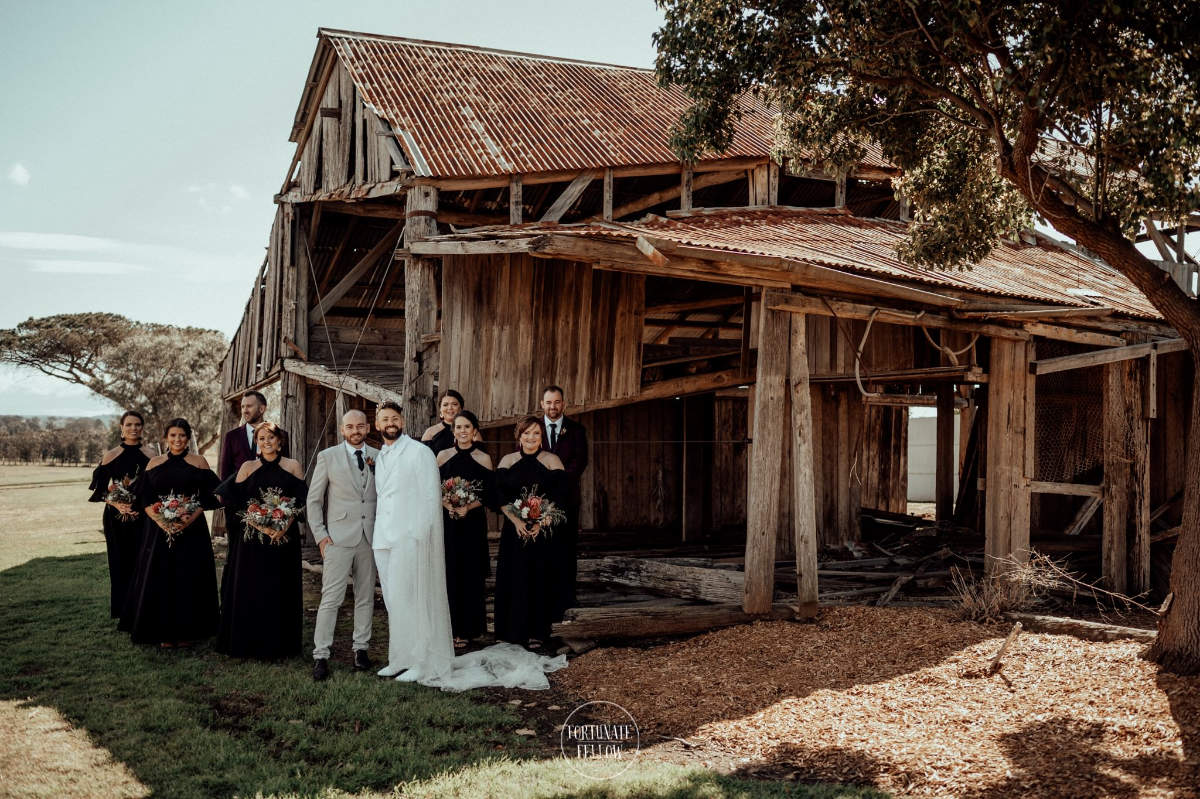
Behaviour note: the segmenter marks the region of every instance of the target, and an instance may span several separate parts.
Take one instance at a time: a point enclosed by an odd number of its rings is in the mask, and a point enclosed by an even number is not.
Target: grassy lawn
[[[873,797],[882,795],[862,789],[753,781],[722,776],[695,766],[671,765],[643,757],[623,776],[609,781],[593,781],[574,772],[567,761],[546,754],[554,730],[538,729],[532,739],[515,732],[530,722],[506,704],[482,701],[482,692],[453,695],[338,668],[328,683],[312,683],[307,658],[269,664],[222,658],[206,644],[186,651],[133,646],[108,617],[106,567],[97,506],[84,503],[87,470],[0,466],[0,680],[0,796],[175,797],[298,796],[759,797]],[[349,641],[349,629],[338,629],[338,642]]]

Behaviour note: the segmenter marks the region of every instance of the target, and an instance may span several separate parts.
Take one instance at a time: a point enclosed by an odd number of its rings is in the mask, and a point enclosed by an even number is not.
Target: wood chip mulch
[[[640,724],[644,741],[670,736],[733,755],[744,773],[875,786],[900,796],[996,799],[1011,797],[1200,797],[1200,678],[1169,676],[1138,657],[1143,645],[1130,641],[1096,643],[1065,636],[1022,632],[1006,652],[999,675],[987,677],[984,672],[1011,627],[960,622],[951,612],[916,608],[835,607],[823,609],[817,623],[763,622],[721,630],[652,648],[602,648],[581,656],[552,677],[555,687],[588,699],[613,701],[628,709]]]

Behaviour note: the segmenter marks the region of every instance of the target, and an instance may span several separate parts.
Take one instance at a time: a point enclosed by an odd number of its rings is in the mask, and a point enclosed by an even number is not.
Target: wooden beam
[[[674,313],[732,306],[743,304],[743,294],[738,296],[722,297],[699,300],[687,300],[669,303],[662,303],[645,307],[646,316],[652,316],[665,313]]]
[[[397,221],[360,261],[331,289],[322,298],[310,316],[309,322],[318,321],[332,309],[337,303],[379,260],[387,252],[399,245],[399,237],[405,223]]]
[[[773,598],[776,542],[781,510],[781,477],[784,461],[783,441],[780,433],[788,427],[787,415],[790,326],[790,315],[769,310],[773,298],[782,299],[768,292],[759,307],[757,374],[748,481],[744,611],[749,614],[762,614],[769,611]]]
[[[954,430],[954,410],[955,390],[953,384],[944,383],[937,386],[936,449],[935,478],[936,520],[950,522],[953,517],[955,465]]]
[[[514,225],[518,225],[523,223],[523,187],[521,175],[514,175],[510,178],[509,185],[509,224]]]
[[[761,614],[748,614],[735,604],[717,604],[665,607],[658,603],[649,603],[641,608],[636,604],[606,607],[575,608],[567,610],[564,621],[552,625],[552,635],[565,639],[622,639],[656,637],[694,633],[760,620],[765,617],[775,619],[790,619],[796,617],[796,608],[783,603],[771,605]]]
[[[1177,338],[1139,344],[1134,344],[1084,353],[1034,361],[1030,363],[1030,373],[1040,375],[1119,362],[1144,357],[1153,351],[1160,355],[1187,350],[1187,344],[1182,338]]]
[[[399,393],[348,374],[340,374],[322,365],[289,358],[283,360],[283,371],[303,377],[336,391],[341,391],[358,396],[376,403],[386,401],[402,402],[403,398]]]
[[[614,176],[612,167],[604,169],[603,187],[602,210],[602,219],[605,221],[613,221]]]
[[[478,176],[480,177],[447,178],[419,177],[412,181],[413,185],[431,185],[444,192],[473,190],[505,187],[508,183],[507,176]],[[715,159],[697,162],[692,166],[697,175],[719,173],[731,175],[734,180],[744,177],[744,170],[765,162],[767,158],[763,156]],[[678,175],[680,168],[678,160],[656,164],[647,164],[611,167],[615,178],[625,178],[655,176]],[[523,182],[526,186],[570,181],[579,174],[579,170],[559,170],[539,173],[523,173]],[[889,174],[879,179],[891,179]]]
[[[681,170],[680,181],[681,179],[680,196],[680,210],[684,212],[690,211],[693,205],[693,190],[694,174],[691,168],[686,166]]]
[[[1026,322],[1022,326],[1029,333],[1046,338],[1090,345],[1107,346],[1123,346],[1129,342],[1119,337],[1095,332],[1040,323]]]
[[[670,187],[650,194],[636,200],[631,201],[613,209],[612,214],[612,219],[618,219],[670,201],[681,196],[682,188],[682,180],[680,185]],[[737,172],[722,171],[701,174],[692,178],[692,192],[699,189],[731,182],[738,180],[741,176]],[[593,217],[585,221],[594,221],[603,217]]]
[[[837,317],[841,319],[870,319],[874,315],[875,322],[909,326],[923,326],[978,333],[998,338],[1017,340],[1029,340],[1030,334],[1023,330],[986,323],[959,321],[941,314],[883,308],[876,306],[810,297],[794,296],[778,305],[773,309],[792,312]]]
[[[1027,429],[1028,419],[1027,404],[1034,399],[1029,396],[1028,365],[1030,357],[1030,343],[995,337],[991,343],[990,381],[987,398],[987,425],[986,470],[988,488],[985,505],[985,539],[986,567],[989,572],[1002,567],[1001,562],[1010,558],[1022,561],[1029,556],[1030,504],[1028,452],[1026,438],[1034,432]]]
[[[544,237],[538,236],[483,240],[454,240],[414,241],[407,245],[408,252],[412,255],[427,256],[501,254],[523,252],[531,252],[536,244]]]
[[[963,318],[1002,319],[1017,321],[1080,317],[1102,317],[1112,315],[1113,309],[1109,308],[1081,307],[1028,307],[1019,309],[1003,310],[967,309],[956,311],[955,315]]]
[[[932,394],[874,394],[874,395],[861,398],[864,405],[875,405],[891,407],[936,407],[938,398]],[[954,408],[964,409],[968,407],[968,401],[961,397],[956,397],[954,401]]]
[[[790,408],[792,536],[794,541],[798,607],[814,612],[818,600],[816,496],[814,469],[812,409],[812,394],[809,376],[808,347],[806,337],[806,316],[790,313],[790,346],[788,372],[789,402]]]
[[[595,169],[579,173],[548,208],[541,218],[540,222],[558,222],[568,210],[572,207],[595,177],[599,174]]]
[[[1102,498],[1098,495],[1089,497],[1083,504],[1065,531],[1065,535],[1072,536],[1079,535],[1093,517],[1102,504]]]
[[[1104,505],[1101,556],[1101,570],[1108,588],[1116,592],[1137,595],[1149,590],[1150,567],[1149,444],[1149,423],[1143,413],[1144,373],[1139,363],[1128,361],[1105,364],[1103,414],[1104,472],[1102,495]]]
[[[426,425],[434,416],[436,371],[440,349],[439,343],[424,343],[424,337],[437,332],[438,319],[437,272],[439,261],[411,255],[406,260],[404,268],[405,290],[405,359],[404,363],[405,415],[409,425]],[[414,243],[437,232],[435,218],[438,202],[438,189],[427,186],[417,186],[407,194],[405,244],[410,246]]]
[[[767,177],[767,204],[771,206],[777,206],[778,202],[780,174],[780,164],[772,159],[767,165],[768,174]]]
[[[835,193],[834,206],[840,208],[845,207],[846,203],[847,181],[847,176],[844,174],[839,174],[835,181]]]
[[[1175,260],[1174,254],[1166,239],[1158,229],[1154,220],[1148,217],[1144,221],[1144,225],[1150,239],[1158,250],[1162,260],[1172,262]]]
[[[583,559],[578,562],[578,573],[581,580],[647,589],[654,593],[675,597],[733,604],[742,601],[744,576],[740,571],[679,565],[648,558],[608,556],[597,559]]]

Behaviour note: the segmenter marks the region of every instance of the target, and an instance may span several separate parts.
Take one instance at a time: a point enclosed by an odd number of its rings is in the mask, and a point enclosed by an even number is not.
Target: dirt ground
[[[1138,655],[1142,646],[1132,641],[1092,643],[1065,636],[1022,633],[1005,656],[999,676],[982,674],[1009,629],[958,621],[949,611],[914,608],[824,608],[817,623],[765,622],[722,630],[652,648],[609,648],[590,651],[552,678],[556,688],[573,695],[619,703],[634,715],[646,740],[678,739],[676,751],[711,760],[741,774],[871,785],[905,796],[970,798],[1033,797],[1195,797],[1200,783],[1200,679],[1161,675]]]

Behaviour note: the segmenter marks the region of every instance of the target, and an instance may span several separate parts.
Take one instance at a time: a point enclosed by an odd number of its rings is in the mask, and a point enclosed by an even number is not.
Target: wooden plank
[[[767,199],[767,204],[771,206],[777,206],[779,201],[778,199],[780,176],[780,166],[778,162],[772,160],[767,163],[768,174]]]
[[[1128,345],[1078,354],[1045,359],[1031,362],[1030,369],[1032,374],[1041,375],[1107,364],[1144,357],[1153,351],[1160,355],[1187,350],[1187,344],[1182,338],[1174,338],[1160,341]]]
[[[285,178],[280,190],[281,194],[288,192],[291,184],[296,167],[306,149],[308,142],[317,114],[310,108],[299,136],[296,140],[297,146],[290,164],[285,174]],[[330,51],[327,56],[328,60],[316,85],[316,90],[311,97],[313,102],[319,105],[324,94],[327,85],[338,63],[337,57]]]
[[[953,520],[955,464],[954,437],[954,388],[952,384],[944,383],[937,386],[936,425],[936,451],[935,474],[936,518],[939,522]]]
[[[1094,332],[1041,323],[1026,322],[1021,326],[1029,333],[1046,338],[1084,344],[1102,346],[1124,346],[1127,342],[1120,337]]]
[[[614,177],[612,168],[607,168],[604,170],[603,185],[602,210],[602,219],[605,221],[613,221],[613,215]]]
[[[781,470],[783,462],[782,431],[787,429],[788,374],[790,325],[789,315],[769,310],[771,294],[767,293],[761,306],[758,329],[758,356],[751,457],[747,503],[746,574],[743,610],[751,614],[763,614],[770,609],[773,593],[776,540],[780,519]]]
[[[385,233],[366,255],[356,263],[346,275],[322,297],[311,317],[313,321],[318,321],[332,309],[384,255],[398,246],[400,235],[406,224],[398,221]]]
[[[762,614],[748,614],[735,604],[717,604],[664,607],[658,603],[648,603],[641,607],[635,604],[607,607],[575,608],[567,611],[565,621],[552,625],[552,634],[559,638],[612,639],[626,639],[688,634],[755,621],[766,617],[774,619],[790,619],[796,617],[796,610],[790,605],[779,603],[770,606]]]
[[[1126,556],[1130,485],[1127,461],[1133,453],[1129,452],[1130,427],[1126,416],[1129,411],[1127,393],[1131,387],[1132,380],[1128,360],[1104,365],[1103,421],[1104,460],[1103,489],[1104,504],[1101,561],[1103,576],[1108,590],[1125,593],[1127,586],[1127,563]]]
[[[647,589],[652,592],[682,598],[736,604],[742,600],[744,578],[742,572],[728,569],[705,568],[672,564],[653,559],[632,557],[610,556],[597,559],[581,559],[578,564],[579,580],[589,582],[598,582]]]
[[[575,203],[590,184],[600,173],[595,170],[588,170],[578,174],[556,199],[541,217],[540,222],[558,222]]]
[[[509,224],[514,225],[518,225],[523,223],[523,188],[522,180],[520,175],[514,175],[510,178],[509,185]]]
[[[693,193],[694,173],[691,168],[686,166],[681,170],[680,181],[681,179],[680,196],[680,210],[684,212],[690,211],[693,205]]]
[[[1079,535],[1093,517],[1102,504],[1102,498],[1098,495],[1089,497],[1082,505],[1070,524],[1065,531],[1065,535],[1072,536]]]
[[[792,534],[794,542],[798,605],[803,608],[814,606],[818,596],[817,560],[818,538],[814,468],[813,433],[811,386],[808,379],[809,371],[806,319],[803,315],[790,314],[789,385],[791,455]]]
[[[840,319],[868,320],[874,316],[876,324],[882,323],[909,326],[921,326],[961,331],[1014,340],[1028,340],[1031,334],[1021,329],[992,324],[958,321],[942,314],[893,309],[836,300],[808,297],[798,297],[794,295],[788,300],[780,303],[775,309],[793,312],[836,317]]]
[[[411,255],[428,256],[463,255],[480,255],[528,252],[541,241],[541,237],[533,236],[529,237],[478,241],[447,240],[431,241],[415,241],[406,246]]]
[[[327,387],[335,391],[339,390],[374,402],[393,401],[400,403],[403,397],[399,393],[349,374],[339,373],[319,364],[289,358],[283,360],[283,368],[285,372],[301,376]]]
[[[1019,561],[1028,558],[1029,542],[1029,486],[1026,458],[1026,435],[1033,432],[1027,430],[1028,373],[1029,343],[996,338],[992,340],[989,375],[986,460],[987,490],[985,518],[985,544],[986,564],[989,571],[996,570],[1000,559],[1014,558]]]

